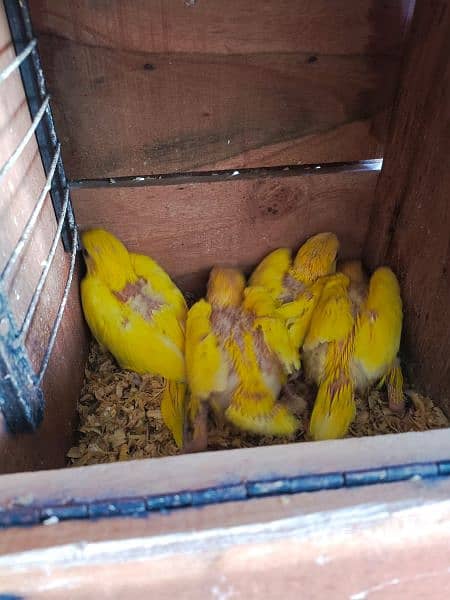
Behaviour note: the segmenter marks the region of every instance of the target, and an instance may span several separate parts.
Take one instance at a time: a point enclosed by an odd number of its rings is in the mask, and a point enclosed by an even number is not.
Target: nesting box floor
[[[78,405],[79,423],[77,431],[77,445],[71,448],[67,454],[70,465],[78,466],[127,460],[175,455],[180,453],[161,418],[160,405],[163,382],[162,378],[147,375],[143,376],[119,368],[110,354],[92,342],[85,372],[85,379]],[[426,430],[449,427],[449,421],[439,407],[430,399],[409,388],[406,392],[406,407],[404,415],[399,416],[389,410],[384,391],[373,390],[367,398],[357,398],[357,415],[347,437],[358,437],[391,433]],[[302,380],[290,382],[291,393],[279,400],[288,404],[302,424],[295,438],[262,437],[244,433],[228,425],[220,429],[211,421],[208,439],[208,450],[218,450],[305,441],[305,432],[307,428],[308,403],[302,400],[308,397],[313,398],[314,390],[308,390]]]

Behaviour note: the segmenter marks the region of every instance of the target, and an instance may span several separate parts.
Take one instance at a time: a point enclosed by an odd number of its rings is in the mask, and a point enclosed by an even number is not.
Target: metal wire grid
[[[43,416],[44,401],[41,385],[56,339],[66,305],[74,273],[78,236],[71,203],[69,190],[61,158],[61,149],[56,134],[44,78],[37,49],[37,42],[33,36],[27,3],[23,0],[5,0],[4,4],[17,56],[0,74],[0,85],[19,68],[32,117],[31,125],[10,157],[0,169],[0,185],[20,157],[32,137],[36,136],[46,176],[46,181],[32,212],[18,241],[0,275],[0,406],[10,430],[15,433],[36,430]],[[40,276],[22,323],[18,326],[10,308],[6,285],[15,265],[29,242],[49,192],[57,219],[57,228]],[[55,256],[60,238],[66,250],[70,249],[71,258],[69,270],[63,294],[42,361],[37,372],[33,368],[26,349],[25,343],[49,273]]]

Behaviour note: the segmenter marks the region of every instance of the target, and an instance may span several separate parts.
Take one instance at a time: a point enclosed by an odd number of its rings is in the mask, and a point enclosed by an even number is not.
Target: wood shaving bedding
[[[110,354],[92,342],[85,372],[85,379],[78,405],[79,424],[76,434],[78,443],[66,453],[70,465],[77,466],[137,459],[177,455],[179,451],[161,417],[160,404],[163,382],[162,378],[148,375],[142,376],[119,368]],[[385,391],[372,390],[367,398],[357,398],[357,412],[355,420],[350,428],[348,437],[357,437],[449,427],[449,421],[439,407],[430,399],[413,390],[406,390],[406,407],[404,415],[397,415],[388,409]],[[301,427],[294,438],[263,437],[242,432],[227,424],[218,428],[211,418],[208,439],[208,450],[216,450],[251,447],[304,441],[307,428],[307,408],[315,394],[300,378],[289,383],[290,393],[279,400],[289,405],[301,422]]]

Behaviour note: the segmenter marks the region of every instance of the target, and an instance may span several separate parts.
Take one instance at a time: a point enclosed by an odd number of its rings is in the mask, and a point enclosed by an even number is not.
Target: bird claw
[[[192,440],[184,442],[182,450],[183,453],[193,453],[205,451],[207,449],[208,441],[208,431],[207,427],[208,423],[208,407],[203,405],[200,409],[194,421]],[[187,436],[186,432],[184,438],[186,441]]]
[[[403,397],[401,401],[400,401],[395,397],[388,396],[388,404],[390,411],[396,414],[401,416],[404,415],[405,411],[405,401]]]
[[[291,388],[289,384],[286,384],[283,389],[283,404],[289,407],[291,411],[294,415],[303,415],[308,409],[308,403],[306,399]]]

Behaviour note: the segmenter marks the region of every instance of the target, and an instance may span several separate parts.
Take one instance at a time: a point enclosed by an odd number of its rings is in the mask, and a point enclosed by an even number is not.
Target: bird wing
[[[321,297],[313,314],[304,346],[305,352],[317,350],[324,343],[325,355],[318,353],[315,360],[323,360],[324,364],[320,368],[320,382],[310,422],[310,433],[315,440],[330,439],[341,437],[345,435],[355,415],[354,388],[349,372],[349,367],[354,321],[352,310],[352,305],[348,292],[349,278],[345,275],[339,274],[335,276],[330,276],[324,286]]]
[[[286,373],[289,374],[300,368],[300,360],[298,347],[293,345],[289,333],[286,322],[278,313],[274,301],[269,292],[262,287],[249,286],[244,292],[244,297],[243,308],[251,313],[256,317],[254,321],[254,330],[260,329],[263,335],[264,341],[269,349],[278,359],[281,363]]]
[[[284,279],[291,265],[291,251],[287,248],[279,248],[267,255],[259,264],[253,272],[249,280],[250,286],[261,286],[267,290],[273,298],[277,299],[282,295],[284,284]]]
[[[306,287],[294,300],[286,303],[279,308],[277,313],[285,319],[287,324],[291,341],[294,347],[298,348],[302,347],[309,328],[312,316],[320,297],[324,283],[325,278],[322,278],[311,285]]]
[[[337,285],[330,285],[331,279],[326,283],[321,297],[313,313],[304,345],[305,350],[311,350],[322,343],[345,340],[351,332],[354,324],[351,301],[348,294],[348,280],[340,282],[336,281]],[[335,277],[346,277],[341,275],[336,275]]]
[[[383,285],[379,285],[375,288],[372,284],[372,280],[379,269],[372,275],[368,296],[362,307],[356,326],[354,353],[355,358],[363,367],[370,379],[375,379],[384,375],[394,361],[399,349],[402,325],[402,305],[399,286],[394,274],[388,270],[382,268],[386,278]]]
[[[204,300],[200,300],[191,307],[188,313],[186,328],[186,365],[188,381],[192,396],[194,399],[206,400],[213,392],[220,392],[226,389],[229,370],[227,360],[221,348],[219,339],[214,332],[211,323],[211,315],[212,309],[210,304]]]
[[[259,365],[254,346],[254,338],[251,332],[245,332],[243,336],[243,350],[240,343],[232,339],[228,341],[227,348],[232,358],[233,365],[236,370],[239,382],[232,394],[230,403],[225,413],[227,419],[240,429],[260,434],[275,435],[292,435],[298,427],[298,422],[285,406],[276,404],[277,398],[271,389],[266,385]]]
[[[167,310],[165,314],[158,314],[156,319],[146,320],[126,303],[121,300],[104,284],[96,277],[89,275],[83,279],[81,286],[81,294],[84,313],[89,326],[94,336],[100,344],[106,346],[116,359],[122,368],[128,369],[141,373],[149,373],[180,381],[184,381],[185,371],[182,344],[180,349],[179,339],[182,335],[182,331],[174,315]],[[170,334],[178,328],[177,336],[170,337]]]
[[[130,253],[130,257],[134,271],[138,277],[146,280],[148,284],[148,293],[161,299],[172,308],[179,321],[184,323],[187,312],[186,302],[182,293],[169,276],[159,264],[148,256],[138,254]]]

